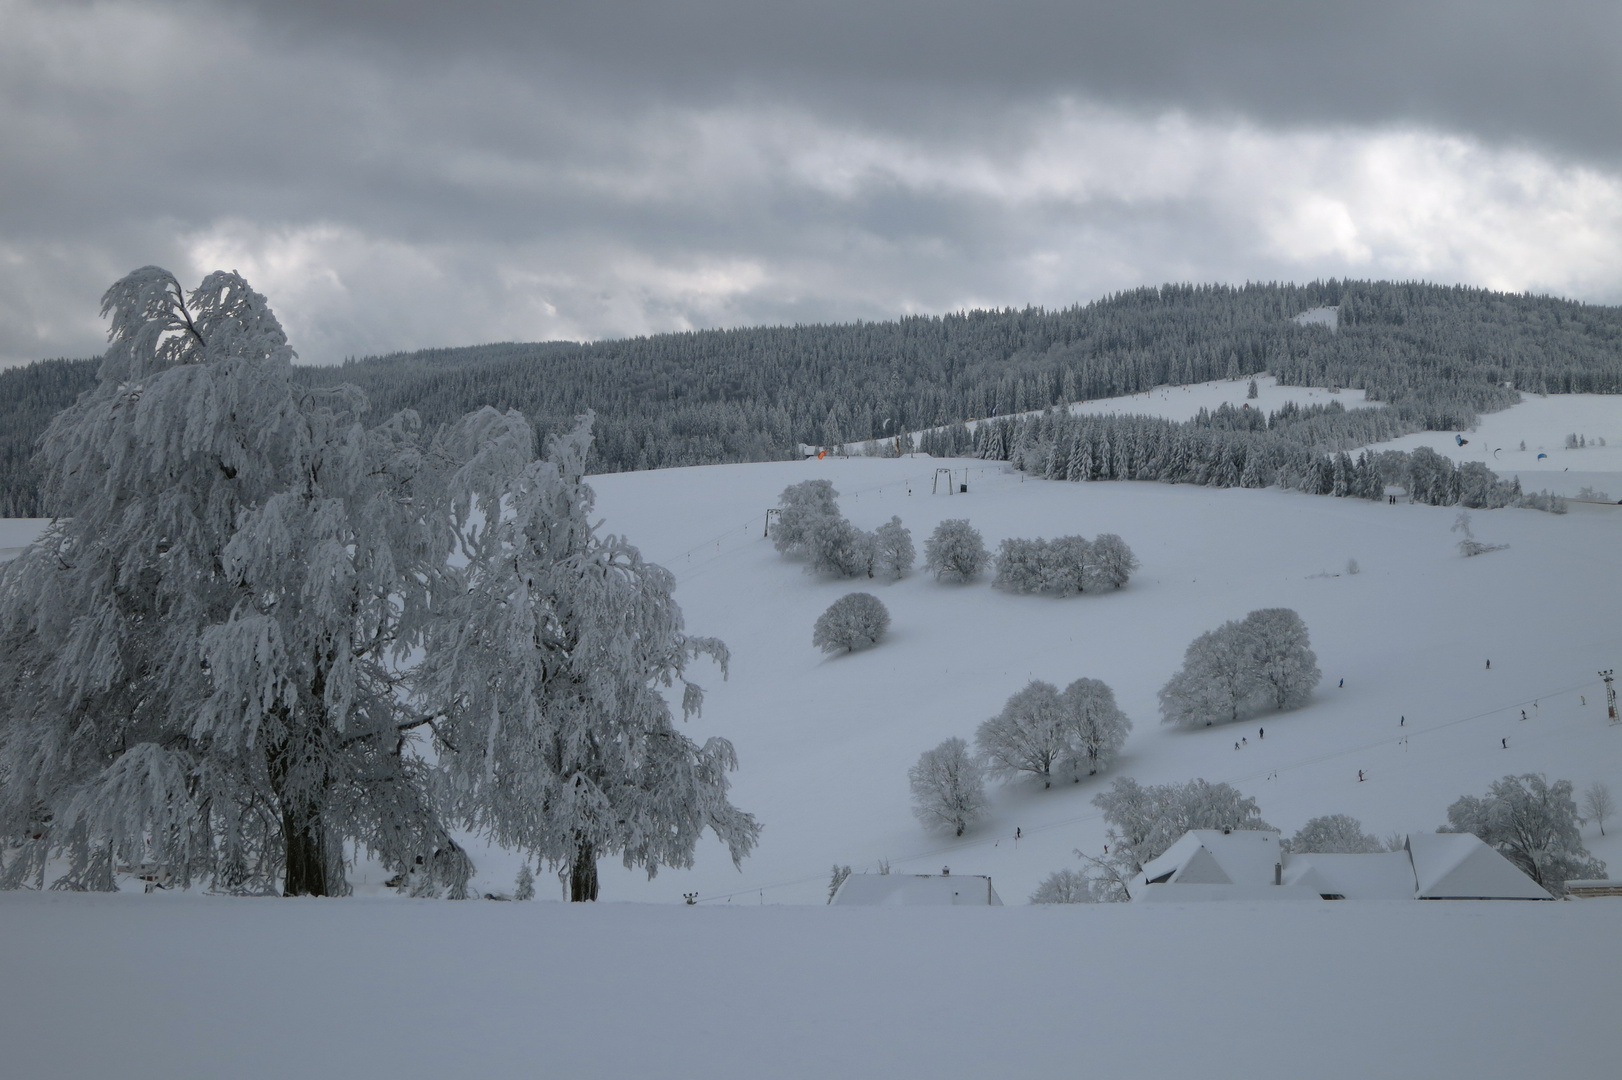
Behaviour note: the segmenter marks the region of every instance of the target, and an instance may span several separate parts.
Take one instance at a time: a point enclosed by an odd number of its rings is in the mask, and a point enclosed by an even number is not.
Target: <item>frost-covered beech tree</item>
[[[837,501],[837,492],[829,480],[818,479],[804,481],[785,488],[780,497],[780,513],[773,531],[773,543],[778,551],[785,554],[804,555],[809,527],[820,518],[840,516]]]
[[[574,901],[594,900],[598,893],[597,861],[613,854],[653,876],[663,866],[691,866],[696,843],[707,828],[726,845],[736,864],[752,849],[758,824],[728,801],[728,772],[737,766],[732,744],[718,737],[698,745],[677,730],[662,690],[681,684],[683,716],[698,714],[703,691],[686,677],[688,662],[706,654],[724,668],[729,654],[720,640],[686,636],[672,576],[618,536],[599,534],[589,518],[595,496],[582,477],[592,434],[589,414],[566,436],[550,439],[545,458],[533,458],[533,433],[521,415],[484,410],[470,417],[444,441],[451,458],[466,462],[451,480],[452,518],[466,563],[459,591],[445,600],[430,627],[416,690],[440,720],[433,726],[452,804],[465,824],[558,868]]]
[[[880,577],[893,580],[900,579],[913,568],[916,556],[910,530],[903,525],[899,517],[893,516],[890,521],[880,526],[874,533],[873,573]]]
[[[833,603],[816,621],[813,632],[813,645],[826,652],[857,651],[874,646],[881,640],[891,621],[885,605],[876,597],[866,592],[849,593]]]
[[[1292,708],[1305,703],[1321,678],[1305,623],[1289,608],[1260,609],[1196,638],[1186,650],[1184,666],[1159,692],[1163,721],[1191,728],[1235,720],[1245,713],[1261,707]]]
[[[1364,832],[1360,821],[1348,815],[1338,814],[1317,817],[1310,820],[1287,841],[1287,851],[1299,853],[1374,853],[1384,850],[1384,846],[1378,837]]]
[[[809,571],[841,577],[873,577],[876,546],[875,535],[858,529],[841,515],[818,515],[808,519],[804,531],[803,546],[807,556]]]
[[[926,827],[950,830],[958,837],[985,811],[986,803],[982,770],[963,739],[954,737],[923,753],[908,773],[915,814]]]
[[[1183,666],[1158,693],[1163,722],[1192,727],[1235,720],[1246,707],[1255,687],[1249,654],[1238,621],[1231,621],[1220,628],[1200,635],[1187,647]]]
[[[998,715],[983,722],[976,731],[976,745],[990,772],[1006,780],[1028,774],[1040,779],[1045,787],[1050,787],[1055,772],[1069,763],[1075,752],[1064,706],[1058,689],[1050,683],[1034,679],[1026,687],[1012,695]]]
[[[981,534],[971,526],[967,519],[947,519],[940,523],[925,543],[926,568],[934,573],[937,579],[959,582],[966,582],[977,576],[989,557]]]
[[[1091,902],[1095,900],[1090,887],[1091,881],[1088,876],[1071,868],[1063,868],[1054,872],[1042,881],[1028,900],[1033,904],[1062,904]]]
[[[1448,807],[1448,825],[1438,828],[1439,832],[1471,832],[1505,856],[1535,881],[1558,897],[1564,894],[1567,879],[1606,877],[1605,863],[1591,857],[1582,842],[1572,783],[1561,779],[1551,783],[1541,773],[1518,776],[1510,775],[1492,783],[1485,798],[1464,796]]]
[[[103,299],[112,327],[97,386],[53,421],[39,453],[53,524],[0,577],[0,831],[10,848],[2,884],[43,883],[49,855],[67,855],[70,868],[59,887],[111,889],[115,868],[132,866],[181,884],[206,877],[217,889],[323,895],[344,892],[343,845],[358,841],[399,871],[417,867],[458,891],[470,868],[428,805],[426,771],[407,745],[408,732],[427,721],[402,708],[396,662],[420,626],[443,553],[425,510],[424,468],[408,414],[366,429],[359,392],[295,389],[288,379],[293,353],[268,305],[237,274],[213,273],[189,295],[169,272],[147,266],[116,282]]]
[[[1258,694],[1268,697],[1270,705],[1279,710],[1300,706],[1306,701],[1321,679],[1305,623],[1294,610],[1283,608],[1269,608],[1251,612],[1240,624]]]
[[[1061,708],[1072,749],[1073,767],[1077,774],[1093,775],[1108,768],[1125,742],[1131,730],[1131,722],[1118,707],[1112,690],[1100,680],[1082,677],[1067,686],[1061,696]]]
[[[1105,533],[1096,537],[1089,547],[1086,568],[1086,589],[1122,588],[1140,563],[1120,536],[1112,533]]]
[[[1608,785],[1601,781],[1594,781],[1583,793],[1583,812],[1589,820],[1593,820],[1600,827],[1601,836],[1605,836],[1604,825],[1605,819],[1615,815],[1615,802]]]
[[[1005,538],[1000,544],[995,562],[994,588],[1017,593],[1032,593],[1044,591],[1044,575],[1047,541],[1040,539]]]

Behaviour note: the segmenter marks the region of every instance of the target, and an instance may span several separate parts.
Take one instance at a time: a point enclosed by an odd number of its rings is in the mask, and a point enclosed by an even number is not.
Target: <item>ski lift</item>
[[[939,494],[940,482],[943,473],[945,476],[945,484],[946,490],[949,495],[953,493],[953,478],[951,469],[942,467],[935,470],[932,486],[932,494]]]

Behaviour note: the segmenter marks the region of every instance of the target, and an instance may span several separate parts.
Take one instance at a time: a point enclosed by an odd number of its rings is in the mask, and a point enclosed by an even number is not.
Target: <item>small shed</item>
[[[851,874],[846,878],[830,901],[831,905],[864,906],[1003,906],[992,885],[991,877],[982,875],[955,875]]]
[[[1565,882],[1566,894],[1568,898],[1579,899],[1605,897],[1622,898],[1622,881],[1603,879],[1572,879]]]

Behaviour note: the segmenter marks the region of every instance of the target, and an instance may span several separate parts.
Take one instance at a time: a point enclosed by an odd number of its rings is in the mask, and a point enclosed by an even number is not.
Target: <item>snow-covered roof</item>
[[[1417,896],[1426,899],[1552,899],[1551,895],[1501,855],[1471,833],[1416,833],[1408,835],[1407,850],[1411,857],[1417,882]]]
[[[994,889],[990,877],[981,875],[940,875],[852,874],[845,879],[830,902],[835,905],[884,906],[1003,906]]]
[[[1188,885],[1272,884],[1275,865],[1280,862],[1279,832],[1266,830],[1190,830],[1158,858],[1145,865],[1143,872],[1134,882],[1145,884],[1176,883]]]
[[[1416,898],[1416,879],[1409,856],[1405,850],[1364,854],[1293,853],[1286,858],[1283,879],[1286,885],[1311,885],[1321,896],[1351,899],[1383,899],[1406,900]]]

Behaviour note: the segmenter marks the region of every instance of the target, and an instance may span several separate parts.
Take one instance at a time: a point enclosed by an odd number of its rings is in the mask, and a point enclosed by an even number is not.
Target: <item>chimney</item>
[[[1282,884],[1282,866],[1281,862],[1275,862],[1273,879],[1273,886],[1279,886]]]

